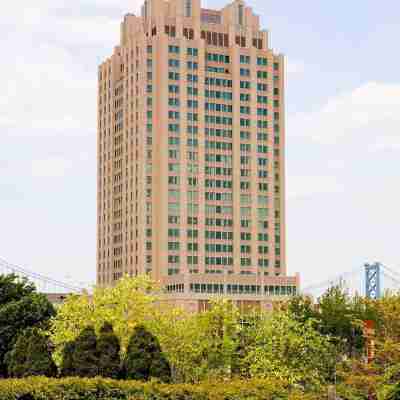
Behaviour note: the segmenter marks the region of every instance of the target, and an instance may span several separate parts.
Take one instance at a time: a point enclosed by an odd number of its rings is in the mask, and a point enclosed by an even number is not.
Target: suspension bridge
[[[400,271],[389,267],[378,262],[375,263],[358,266],[347,272],[339,274],[316,284],[301,288],[300,293],[310,295],[316,298],[320,296],[330,287],[340,284],[344,286],[352,296],[356,294],[375,299],[380,297],[387,291],[400,291]],[[88,284],[84,287],[60,281],[17,265],[10,263],[5,260],[0,258],[0,275],[12,273],[22,278],[26,278],[35,284],[38,291],[45,293],[63,294],[72,293],[81,293],[88,288]]]
[[[396,292],[400,290],[400,271],[377,262],[369,263],[356,267],[351,270],[318,283],[301,289],[301,293],[315,297],[319,297],[330,287],[337,285],[343,285],[348,291],[350,295],[358,295],[374,299],[380,298],[386,291]]]

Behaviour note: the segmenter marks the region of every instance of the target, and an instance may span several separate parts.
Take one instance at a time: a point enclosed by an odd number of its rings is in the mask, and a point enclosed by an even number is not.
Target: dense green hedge
[[[265,380],[234,381],[214,383],[204,383],[196,385],[173,385],[161,384],[153,382],[145,383],[134,381],[121,381],[99,378],[88,379],[74,378],[57,379],[38,377],[33,378],[0,380],[0,400],[16,400],[21,398],[25,400],[110,400],[118,399],[125,400],[322,400],[326,398],[323,394],[307,395],[299,391],[288,389],[284,383],[277,381]]]

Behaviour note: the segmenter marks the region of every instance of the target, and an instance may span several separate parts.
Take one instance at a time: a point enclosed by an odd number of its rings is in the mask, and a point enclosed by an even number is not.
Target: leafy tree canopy
[[[7,352],[11,351],[19,335],[27,328],[36,326],[45,328],[48,322],[55,314],[55,309],[45,296],[36,292],[34,286],[25,279],[21,279],[14,275],[10,275],[4,276],[0,275],[0,376],[5,376],[7,373],[7,366],[5,362],[5,357]]]
[[[250,366],[250,374],[255,377],[275,377],[286,380],[294,384],[300,384],[306,387],[317,387],[327,382],[330,378],[335,360],[335,350],[327,337],[320,334],[315,328],[311,320],[301,324],[285,312],[276,312],[271,315],[265,316],[255,328],[255,340],[248,352],[247,361]]]
[[[34,284],[29,282],[26,278],[20,278],[14,274],[10,274],[6,275],[0,275],[0,307],[6,304],[15,301],[19,301],[22,297],[28,296],[36,291]]]
[[[43,331],[38,328],[27,328],[18,338],[11,351],[7,353],[6,358],[9,376],[20,378],[30,376],[45,376],[52,377],[57,375],[57,368],[52,358],[51,351],[51,345],[48,337]]]
[[[131,334],[136,325],[141,324],[151,316],[155,319],[159,312],[156,303],[157,298],[153,294],[156,290],[155,286],[147,276],[135,278],[123,277],[114,287],[96,288],[92,296],[86,294],[69,296],[58,310],[57,315],[52,321],[51,330],[51,338],[56,347],[55,359],[60,365],[62,357],[61,353],[64,346],[75,339],[87,327],[94,327],[95,331],[99,332],[102,326],[107,322],[112,324],[115,334],[119,338],[123,352],[125,351]]]
[[[377,315],[373,307],[369,301],[357,296],[351,297],[342,283],[330,288],[314,303],[310,297],[296,296],[290,300],[287,307],[289,312],[298,322],[303,323],[310,320],[316,321],[316,326],[320,333],[331,337],[332,342],[348,355],[359,354],[363,351],[365,343],[364,344],[363,327],[364,321],[370,319],[377,320]]]

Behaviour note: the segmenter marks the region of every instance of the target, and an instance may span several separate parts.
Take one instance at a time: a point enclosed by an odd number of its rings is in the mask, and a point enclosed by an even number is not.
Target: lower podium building
[[[164,300],[171,304],[179,307],[181,306],[191,312],[198,312],[207,310],[211,299],[216,299],[222,297],[231,300],[241,311],[257,308],[265,310],[271,310],[275,301],[283,301],[289,297],[297,294],[300,282],[298,274],[294,277],[276,277],[263,279],[254,277],[240,277],[235,276],[229,277],[225,280],[220,278],[216,279],[212,277],[203,276],[199,277],[189,277],[186,283],[184,275],[179,279],[168,279],[163,280],[165,285],[166,293]]]
[[[299,277],[287,277],[285,235],[285,154],[284,57],[270,49],[268,32],[260,28],[259,18],[242,0],[237,0],[218,10],[201,8],[200,0],[145,0],[140,15],[126,14],[121,25],[120,43],[98,68],[97,192],[97,284],[103,286],[112,285],[124,275],[148,274],[165,288],[165,299],[194,311],[204,309],[210,298],[224,296],[237,302],[241,308],[253,304],[268,308],[273,300],[298,293]]]

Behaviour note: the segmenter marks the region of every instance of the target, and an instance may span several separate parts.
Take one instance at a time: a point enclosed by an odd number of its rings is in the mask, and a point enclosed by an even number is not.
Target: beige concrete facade
[[[235,1],[221,10],[202,9],[199,0],[146,0],[142,8],[142,16],[127,14],[122,22],[120,43],[109,58],[100,65],[98,76],[98,173],[97,285],[111,285],[125,274],[134,275],[148,273],[165,287],[168,299],[177,303],[198,304],[211,297],[223,295],[238,300],[250,298],[267,306],[272,299],[293,294],[298,290],[299,276],[288,277],[286,268],[285,219],[285,190],[284,57],[274,53],[269,47],[267,31],[260,29],[258,16],[242,1]]]

